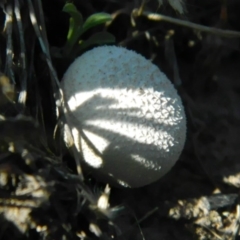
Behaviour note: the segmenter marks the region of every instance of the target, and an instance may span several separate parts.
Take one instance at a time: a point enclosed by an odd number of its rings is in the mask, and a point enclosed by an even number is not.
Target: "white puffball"
[[[169,171],[178,159],[184,146],[186,135],[186,119],[181,100],[172,84],[159,68],[139,54],[121,47],[111,46],[101,46],[88,51],[74,61],[63,76],[62,87],[65,103],[68,109],[66,112],[70,128],[74,138],[74,142],[78,150],[83,156],[84,162],[100,177],[111,183],[128,187],[140,187],[156,181]]]

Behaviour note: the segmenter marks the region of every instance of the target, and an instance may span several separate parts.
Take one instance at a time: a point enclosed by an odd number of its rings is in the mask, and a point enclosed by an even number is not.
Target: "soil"
[[[0,27],[2,31],[0,40],[0,239],[80,239],[163,240],[221,239],[225,240],[240,239],[240,210],[239,199],[240,177],[240,17],[240,2],[236,0],[190,1],[181,1],[184,10],[174,1],[150,1],[106,0],[72,1],[85,19],[92,14],[99,12],[111,13],[114,19],[109,23],[92,29],[82,36],[84,40],[98,31],[107,31],[115,36],[116,44],[137,51],[155,63],[174,83],[183,101],[187,118],[187,137],[184,149],[179,160],[169,173],[153,184],[137,189],[124,189],[111,187],[110,196],[106,184],[97,181],[94,177],[83,172],[84,181],[82,181],[77,161],[63,143],[61,134],[62,122],[56,111],[57,87],[54,78],[54,69],[59,80],[73,58],[63,58],[59,51],[65,44],[69,22],[69,14],[62,12],[65,0],[40,0],[33,3],[37,19],[36,24],[44,34],[44,28],[41,24],[41,3],[47,37],[43,42],[49,46],[53,68],[49,64],[49,59],[41,44],[29,16],[31,9],[30,1],[0,1]],[[164,20],[150,19],[148,13],[156,13],[186,22],[187,26]],[[6,14],[11,14],[11,9],[16,13],[19,6],[22,25],[22,31],[13,14],[12,33],[10,23],[6,24]],[[99,198],[111,206],[103,209],[98,206]],[[191,22],[208,28],[208,32],[202,31]],[[221,36],[215,28],[225,31]],[[227,30],[236,31],[233,37]],[[22,45],[21,36],[25,37]],[[136,16],[136,8],[140,12]],[[140,11],[143,2],[143,12]]]

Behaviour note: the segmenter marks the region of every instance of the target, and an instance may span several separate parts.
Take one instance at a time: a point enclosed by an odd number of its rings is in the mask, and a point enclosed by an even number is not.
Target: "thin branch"
[[[187,21],[174,18],[160,14],[145,11],[140,15],[147,17],[149,20],[154,21],[163,21],[172,23],[178,25],[194,29],[199,31],[204,32],[211,34],[217,35],[222,37],[231,38],[240,38],[240,33],[239,31],[225,30],[212,27],[209,27]],[[136,16],[140,16],[138,14],[138,9],[134,9],[132,13]]]
[[[35,32],[37,36],[46,61],[49,68],[52,82],[52,86],[54,94],[54,97],[56,105],[56,114],[59,119],[60,115],[62,117],[64,122],[68,124],[70,122],[66,113],[65,115],[64,113],[67,109],[65,105],[64,98],[57,75],[52,63],[50,54],[49,52],[48,43],[45,30],[44,23],[44,18],[42,13],[42,9],[37,9],[40,13],[40,24],[38,24],[38,23],[33,5],[31,0],[28,0],[30,19],[34,28]],[[81,180],[85,179],[83,177],[82,170],[80,162],[79,154],[75,145],[73,147],[73,152],[77,168],[77,172]],[[42,7],[41,3],[38,3],[38,8],[42,8]],[[71,131],[70,133],[72,138],[73,138],[72,133]]]
[[[12,33],[13,15],[13,7],[11,2],[8,2],[6,6],[5,12],[6,16],[5,27],[7,35],[7,44],[6,53],[7,59],[5,69],[6,74],[7,74],[10,79],[11,83],[15,84],[15,78],[13,68],[13,50],[12,37]]]
[[[44,15],[42,7],[42,3],[41,0],[38,0],[37,3],[37,8],[39,11],[38,10],[40,22],[39,24],[41,25],[39,25],[42,35],[43,40],[46,46],[46,48],[48,51],[48,56],[50,57],[49,47],[47,38],[46,29],[44,22]]]
[[[24,36],[23,29],[22,21],[21,17],[19,0],[15,0],[15,6],[14,11],[16,18],[19,33],[20,45],[20,54],[21,72],[20,80],[21,84],[21,91],[19,95],[19,100],[18,98],[19,103],[23,104],[24,105],[26,104],[27,90],[27,80],[26,61],[26,52]]]

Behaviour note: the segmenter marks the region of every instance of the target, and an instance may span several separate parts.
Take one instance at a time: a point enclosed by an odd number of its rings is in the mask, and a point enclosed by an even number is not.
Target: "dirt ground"
[[[110,197],[104,192],[105,184],[97,181],[90,175],[85,175],[84,183],[77,173],[76,159],[71,155],[63,143],[61,133],[61,121],[56,112],[57,87],[54,83],[54,79],[61,79],[64,72],[73,59],[60,57],[55,53],[65,44],[69,22],[69,15],[63,12],[64,0],[44,0],[32,1],[0,0],[0,196],[0,239],[63,239],[173,240],[211,239],[222,240],[240,239],[240,206],[239,199],[240,177],[240,10],[240,1],[236,0],[167,1],[153,0],[144,1],[138,0],[78,0],[72,1],[85,19],[92,14],[99,12],[111,13],[113,18],[110,23],[93,28],[82,37],[86,39],[97,31],[107,31],[116,37],[116,44],[137,51],[155,63],[174,83],[183,101],[187,118],[187,137],[184,149],[178,162],[168,174],[153,184],[137,189],[122,189],[111,187]],[[101,197],[110,203],[110,207],[103,210],[98,208],[98,202]],[[36,25],[41,32],[37,35]],[[18,16],[23,24],[19,26]],[[158,18],[166,15],[170,18]]]

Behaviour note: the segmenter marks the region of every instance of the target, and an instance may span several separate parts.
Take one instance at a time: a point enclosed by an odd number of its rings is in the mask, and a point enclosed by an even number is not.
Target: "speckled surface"
[[[77,148],[83,155],[85,162],[110,182],[116,182],[129,187],[140,187],[155,181],[168,172],[178,159],[185,143],[186,131],[186,119],[181,100],[172,84],[162,72],[157,67],[140,55],[132,51],[123,48],[112,46],[96,47],[87,52],[73,62],[63,77],[62,86],[66,103],[70,109],[69,113],[70,125]]]

